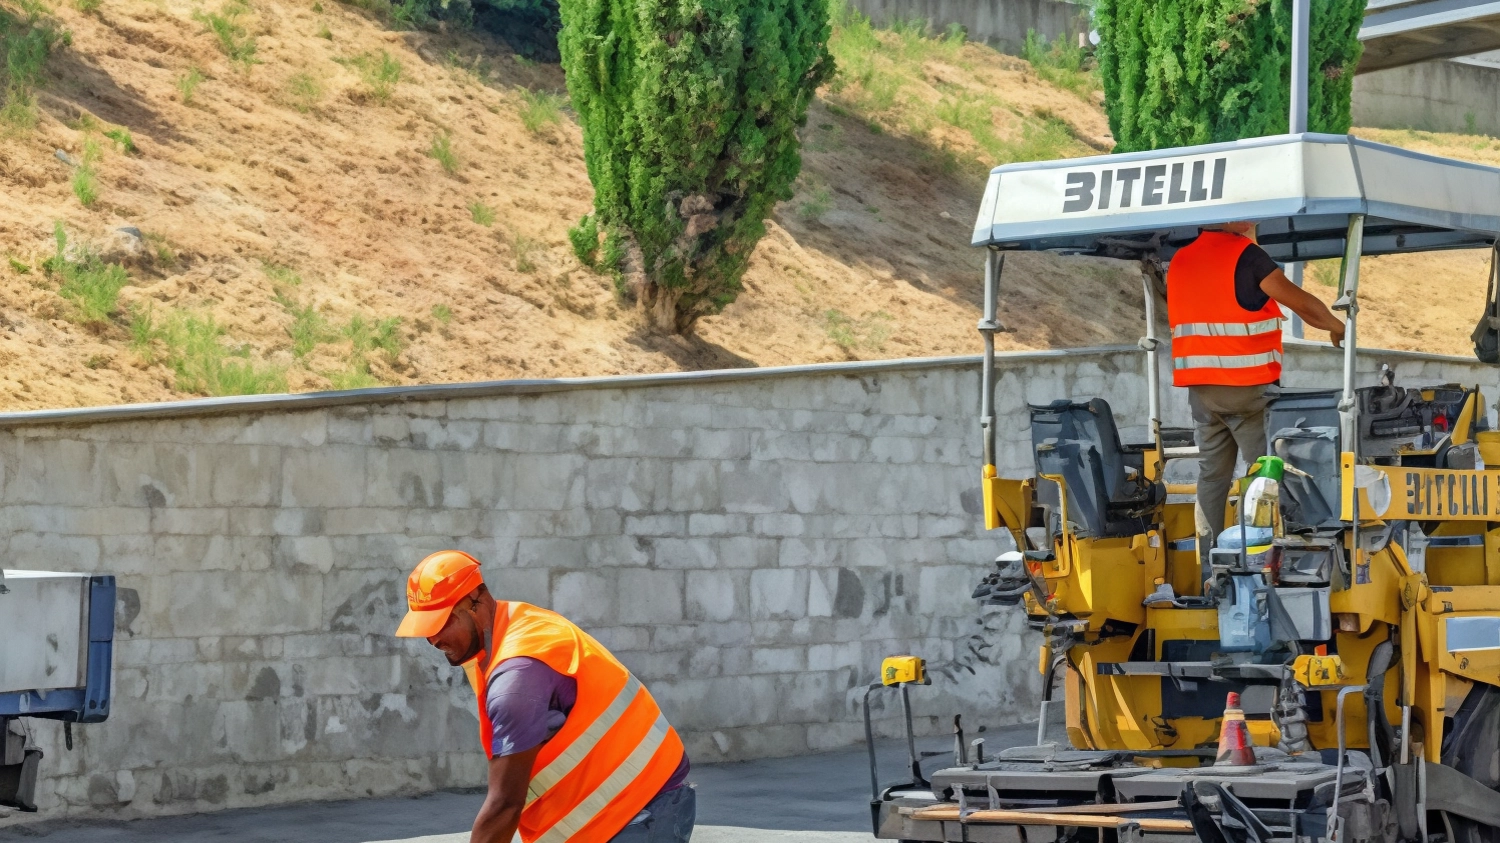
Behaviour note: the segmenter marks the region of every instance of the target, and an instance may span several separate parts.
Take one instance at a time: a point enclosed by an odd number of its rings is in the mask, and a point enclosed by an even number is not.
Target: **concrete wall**
[[[45,752],[42,814],[135,816],[478,785],[484,781],[472,698],[462,677],[425,644],[390,637],[403,609],[404,575],[423,554],[452,545],[477,554],[496,593],[558,609],[593,631],[648,683],[700,762],[818,751],[862,740],[858,703],[882,656],[911,651],[930,658],[935,685],[914,695],[923,731],[939,731],[956,711],[973,727],[1031,720],[1037,701],[1036,642],[1013,611],[978,612],[967,595],[1005,541],[981,535],[978,519],[977,361],[973,358],[582,381],[432,387],[0,417],[0,534],[6,567],[113,572],[120,586],[113,715],[107,724],[78,728],[71,754],[54,723],[36,727]],[[1026,403],[1098,394],[1111,400],[1127,437],[1144,433],[1144,379],[1139,351],[1117,348],[1005,355],[999,368],[1000,470],[1010,477],[1031,473]],[[1458,361],[1386,353],[1407,381],[1479,380],[1494,391],[1496,369]],[[1290,348],[1288,385],[1336,384],[1339,358],[1323,349]],[[1187,423],[1182,393],[1168,391],[1168,423]],[[883,731],[894,731],[894,708],[884,708]]]
[[[971,40],[982,41],[1011,54],[1019,53],[1029,29],[1052,40],[1063,37],[1075,44],[1079,32],[1087,33],[1087,7],[1078,4],[1056,0],[851,0],[851,5],[880,26],[899,21],[927,20],[935,30],[941,31],[955,23],[964,26]]]
[[[1352,107],[1354,125],[1388,128],[1412,128],[1430,131],[1480,133],[1500,137],[1500,64],[1495,58],[1477,58],[1429,62],[1404,67],[1362,74],[1355,77]]]

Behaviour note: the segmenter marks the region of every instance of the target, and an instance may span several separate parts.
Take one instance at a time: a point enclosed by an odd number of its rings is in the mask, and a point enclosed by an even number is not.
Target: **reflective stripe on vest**
[[[1282,354],[1274,351],[1260,354],[1248,355],[1198,355],[1182,357],[1174,357],[1173,364],[1175,369],[1246,369],[1273,363],[1280,364],[1282,360]]]
[[[1178,325],[1172,328],[1173,339],[1191,336],[1212,336],[1243,337],[1280,331],[1280,319],[1269,319],[1251,323],[1190,323]]]
[[[1235,276],[1240,258],[1252,244],[1248,238],[1226,232],[1205,231],[1193,242],[1172,256],[1167,275],[1167,312],[1172,337],[1173,383],[1185,387],[1202,385],[1253,386],[1274,383],[1281,375],[1282,346],[1280,326],[1281,309],[1273,299],[1257,310],[1247,310],[1239,304]]]
[[[634,782],[662,746],[670,732],[671,728],[663,715],[659,715],[647,734],[632,752],[606,780],[539,838],[535,843],[565,843],[585,827],[628,787]]]
[[[545,767],[533,773],[527,800],[528,805],[556,784],[581,763],[590,748],[598,743],[604,736],[620,719],[642,689],[641,683],[632,675],[610,704],[580,736]]]

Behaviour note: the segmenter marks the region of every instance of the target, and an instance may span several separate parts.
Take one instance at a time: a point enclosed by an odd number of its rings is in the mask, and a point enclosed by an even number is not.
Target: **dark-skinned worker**
[[[1274,261],[1254,240],[1255,223],[1235,222],[1205,227],[1198,238],[1172,256],[1167,275],[1168,320],[1171,328],[1174,385],[1188,388],[1197,446],[1200,450],[1196,516],[1200,550],[1210,547],[1222,529],[1238,453],[1248,465],[1266,453],[1265,409],[1277,390],[1282,369],[1281,305],[1300,316],[1308,326],[1329,332],[1334,346],[1342,345],[1345,324],[1318,299],[1292,283]]]
[[[462,666],[477,696],[481,742],[488,758],[488,794],[473,824],[470,843],[511,843],[517,831],[525,843],[688,843],[695,821],[695,791],[686,781],[689,765],[681,739],[664,717],[650,693],[605,647],[561,615],[526,603],[496,601],[484,584],[479,562],[461,551],[436,552],[422,560],[408,577],[408,610],[395,635],[426,638],[455,666]]]

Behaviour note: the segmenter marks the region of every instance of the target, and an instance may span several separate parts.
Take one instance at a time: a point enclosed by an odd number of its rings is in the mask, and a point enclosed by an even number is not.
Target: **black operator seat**
[[[1064,399],[1044,405],[1029,405],[1036,468],[1039,475],[1062,476],[1068,490],[1067,515],[1076,535],[1107,537],[1136,535],[1146,529],[1146,517],[1163,496],[1161,486],[1146,482],[1143,473],[1145,447],[1122,445],[1110,406],[1104,399],[1094,398],[1080,404]],[[1036,501],[1047,510],[1047,527],[1055,535],[1061,531],[1059,494],[1055,483],[1039,482]]]

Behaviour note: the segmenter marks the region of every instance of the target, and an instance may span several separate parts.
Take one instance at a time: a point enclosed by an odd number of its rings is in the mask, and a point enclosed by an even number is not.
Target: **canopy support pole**
[[[1150,433],[1152,442],[1159,447],[1161,443],[1161,392],[1159,358],[1160,339],[1156,336],[1155,295],[1152,282],[1152,274],[1143,261],[1141,275],[1145,304],[1146,334],[1138,343],[1145,351],[1147,373],[1148,399],[1148,413],[1151,428]]]
[[[986,251],[984,290],[984,306],[983,317],[977,326],[983,338],[984,346],[981,394],[981,429],[983,440],[983,457],[985,466],[994,466],[996,457],[996,438],[994,400],[995,378],[995,351],[994,334],[1003,330],[997,318],[999,280],[1003,269],[1004,253],[993,248]]]
[[[1365,218],[1364,214],[1350,214],[1341,282],[1341,295],[1330,309],[1346,313],[1346,325],[1344,343],[1343,390],[1339,407],[1341,423],[1342,449],[1357,455],[1357,403],[1355,395],[1356,356],[1357,346],[1357,314],[1359,309],[1357,295]]]
[[[1310,0],[1292,0],[1292,21],[1290,71],[1290,97],[1289,134],[1301,134],[1307,132],[1308,106]]]
[[[1292,0],[1292,32],[1291,36],[1289,134],[1307,133],[1308,127],[1309,40],[1310,20],[1310,0]],[[1294,285],[1303,288],[1303,262],[1295,261],[1287,264],[1286,273]],[[1301,317],[1292,313],[1290,324],[1290,333],[1293,338],[1300,339],[1304,338],[1304,327]]]
[[[1286,273],[1290,281],[1299,288],[1304,288],[1304,262],[1296,261],[1286,264]],[[1301,317],[1294,312],[1290,317],[1289,329],[1292,339],[1305,339],[1305,326]]]

